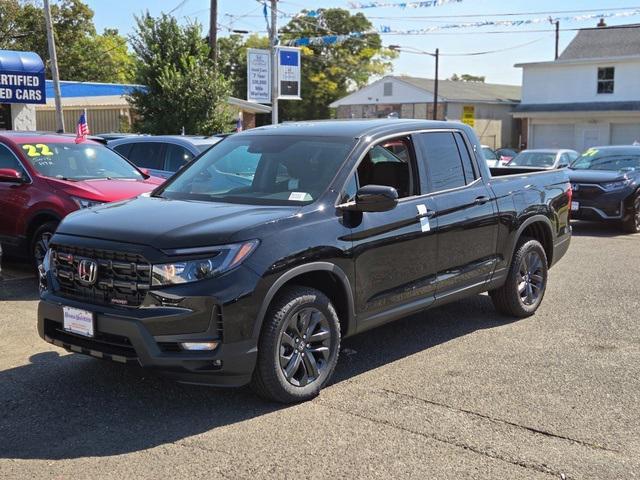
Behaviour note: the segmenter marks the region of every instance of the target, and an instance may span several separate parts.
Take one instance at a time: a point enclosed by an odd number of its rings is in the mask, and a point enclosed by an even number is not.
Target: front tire
[[[30,247],[30,253],[34,266],[38,269],[42,263],[45,255],[49,247],[49,243],[58,225],[59,222],[51,221],[43,224],[37,228],[32,237]]]
[[[501,313],[519,318],[523,318],[533,315],[540,305],[545,294],[548,276],[548,268],[547,259],[543,246],[536,240],[524,238],[520,240],[514,253],[508,276],[503,286],[489,293],[496,309]]]
[[[624,232],[633,234],[634,233],[640,233],[640,194],[634,198],[632,208],[627,219],[623,221],[623,228]]]
[[[264,322],[258,345],[258,358],[252,381],[253,390],[264,398],[284,403],[296,403],[314,398],[331,377],[337,363],[340,344],[340,323],[334,307],[325,294],[315,289],[299,286],[294,286],[285,289],[274,301],[270,307]]]

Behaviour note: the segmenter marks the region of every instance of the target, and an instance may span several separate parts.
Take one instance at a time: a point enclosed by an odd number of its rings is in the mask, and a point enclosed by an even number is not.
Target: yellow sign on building
[[[474,126],[475,128],[475,107],[472,105],[465,105],[463,107],[462,122],[468,125],[473,128]]]

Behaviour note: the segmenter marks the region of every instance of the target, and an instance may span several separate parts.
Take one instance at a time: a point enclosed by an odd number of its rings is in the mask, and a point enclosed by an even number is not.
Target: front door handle
[[[474,202],[477,205],[482,205],[490,201],[491,199],[487,196],[480,196],[476,198]]]
[[[436,212],[434,211],[436,210],[426,210],[426,211],[418,213],[419,214],[415,217],[418,219],[425,218],[430,218],[434,216]]]

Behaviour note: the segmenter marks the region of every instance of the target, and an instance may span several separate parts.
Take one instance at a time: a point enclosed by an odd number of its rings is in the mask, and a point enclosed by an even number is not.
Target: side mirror
[[[350,202],[339,207],[345,210],[363,212],[382,212],[391,210],[396,207],[398,200],[398,193],[396,189],[390,186],[374,185],[366,185],[359,189],[356,194],[355,202]]]
[[[0,169],[0,182],[9,183],[24,183],[23,177],[21,173],[14,169]]]

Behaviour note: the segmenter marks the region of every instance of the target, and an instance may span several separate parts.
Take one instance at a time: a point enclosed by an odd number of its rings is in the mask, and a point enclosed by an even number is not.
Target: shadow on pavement
[[[606,237],[610,238],[619,237],[628,237],[633,235],[625,233],[620,225],[616,223],[593,222],[583,221],[572,221],[571,223],[573,231],[572,232],[574,236],[583,237]]]
[[[266,414],[287,407],[262,401],[247,389],[227,390],[180,385],[153,375],[139,368],[131,368],[78,355],[59,355],[55,352],[46,352],[31,356],[29,364],[0,372],[0,458],[39,459],[65,459],[92,456],[108,456],[138,451],[173,442],[217,428]],[[487,295],[482,295],[404,319],[346,340],[333,382],[337,383],[396,360],[478,330],[503,325],[511,320],[496,314]]]

